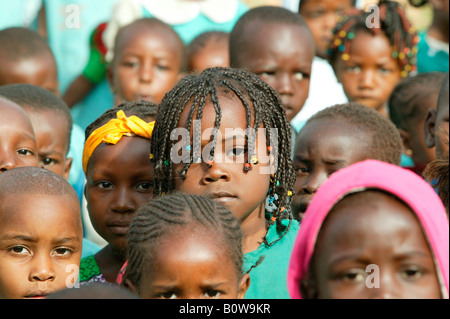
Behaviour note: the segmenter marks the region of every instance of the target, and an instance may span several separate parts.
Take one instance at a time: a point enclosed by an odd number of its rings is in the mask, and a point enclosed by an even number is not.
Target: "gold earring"
[[[409,148],[406,152],[406,156],[407,154],[410,158],[413,154],[413,151],[410,149]]]

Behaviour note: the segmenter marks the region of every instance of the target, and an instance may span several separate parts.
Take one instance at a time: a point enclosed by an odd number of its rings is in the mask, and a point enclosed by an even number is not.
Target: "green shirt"
[[[287,231],[277,232],[275,223],[270,225],[266,237],[266,242],[262,243],[259,248],[244,255],[243,271],[246,272],[257,263],[261,256],[264,256],[263,261],[249,272],[250,278],[250,285],[245,295],[245,299],[290,299],[287,287],[287,272],[292,249],[299,227],[299,222],[295,220],[283,220],[282,224],[286,226],[291,222]],[[266,243],[273,243],[270,246]],[[276,239],[280,239],[274,243]]]

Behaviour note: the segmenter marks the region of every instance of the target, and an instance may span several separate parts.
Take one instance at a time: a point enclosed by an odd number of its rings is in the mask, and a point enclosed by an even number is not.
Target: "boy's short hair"
[[[293,24],[304,28],[311,32],[305,20],[300,15],[282,7],[272,6],[260,6],[251,9],[242,15],[236,23],[230,34],[230,63],[232,67],[238,67],[239,54],[248,44],[242,41],[246,32],[246,29],[250,23],[257,21],[268,23]],[[313,38],[311,34],[311,42]]]
[[[380,113],[369,107],[357,102],[348,103],[332,106],[318,112],[314,115],[306,122],[305,127],[313,121],[324,120],[330,120],[335,121],[344,125],[347,123],[354,125],[363,132],[367,132],[371,134],[372,140],[369,148],[363,150],[369,159],[373,159],[390,163],[396,165],[400,165],[401,159],[402,142],[399,131],[391,121]]]
[[[24,27],[10,27],[12,28],[7,28],[0,31],[0,58],[5,58],[9,61],[14,62],[32,58],[46,54],[49,54],[54,60],[54,56],[46,39],[36,32]]]
[[[388,102],[389,116],[393,123],[400,129],[407,131],[412,122],[421,120],[425,120],[428,110],[427,105],[423,104],[429,96],[433,94],[439,94],[440,87],[443,82],[445,75],[444,73],[435,71],[437,72],[422,73],[411,77],[407,77],[397,84],[390,96]]]
[[[66,144],[66,150],[68,151],[70,147],[71,135],[73,123],[73,119],[69,108],[63,100],[48,90],[38,86],[30,84],[12,84],[8,85],[0,86],[0,95],[5,97],[26,109],[29,109],[36,112],[50,111],[62,116],[67,123]]]
[[[47,169],[36,167],[19,167],[6,171],[0,174],[0,199],[3,194],[22,194],[66,196],[72,197],[74,202],[79,205],[79,201],[78,196],[72,186],[61,176]]]

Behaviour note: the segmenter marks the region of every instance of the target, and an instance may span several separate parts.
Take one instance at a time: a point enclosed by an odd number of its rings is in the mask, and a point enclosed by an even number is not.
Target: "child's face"
[[[201,72],[206,69],[212,67],[229,67],[229,53],[228,42],[224,40],[219,42],[213,39],[206,44],[206,46],[200,49],[194,54],[189,57],[189,69],[196,72]]]
[[[199,232],[191,228],[172,232],[160,241],[155,253],[151,257],[152,261],[148,263],[149,266],[145,270],[140,283],[140,294],[141,298],[188,299],[242,299],[248,287],[249,281],[248,275],[240,276],[231,258],[223,247],[224,243],[218,243],[216,237],[204,230]]]
[[[320,232],[316,245],[314,264],[319,298],[344,298],[353,299],[362,298],[366,299],[373,298],[411,298],[415,299],[440,298],[440,289],[433,257],[417,218],[409,208],[396,199],[383,193],[370,192],[375,195],[370,198],[366,196],[363,204],[361,200],[355,202],[350,197],[339,202],[330,214]],[[378,288],[368,287],[367,283],[372,284],[377,284]],[[369,264],[373,267],[370,271],[366,268]]]
[[[295,194],[291,205],[294,214],[299,214],[299,219],[302,219],[307,208],[310,202],[320,186],[328,179],[331,174],[354,163],[361,161],[367,158],[367,148],[370,143],[372,137],[368,132],[359,130],[351,124],[340,119],[339,121],[327,120],[318,120],[308,123],[301,131],[297,139],[294,157],[294,165],[296,172],[296,181],[294,186]]]
[[[20,194],[2,194],[0,210],[0,298],[39,298],[58,290],[66,288],[67,283],[73,285],[78,275],[82,246],[82,231],[79,204],[75,199],[65,196]]]
[[[425,130],[425,139],[427,147],[435,147],[436,158],[441,159],[449,159],[449,105],[448,90],[447,92],[447,96],[439,100],[439,104],[437,110],[431,109],[428,113],[424,126]]]
[[[350,101],[362,103],[383,113],[385,112],[384,106],[395,86],[401,78],[400,73],[400,68],[397,60],[392,57],[392,50],[388,38],[384,35],[373,35],[367,32],[361,31],[356,33],[355,38],[352,40],[348,60],[344,61],[341,54],[337,59],[334,66],[338,80],[342,83],[344,91]]]
[[[99,234],[115,249],[122,250],[126,248],[126,237],[130,223],[137,209],[151,200],[153,196],[153,166],[149,161],[150,140],[138,137],[124,137],[116,145],[100,144],[93,153],[88,163],[86,178],[87,182],[85,192],[89,214],[94,227]]]
[[[17,167],[30,166],[37,167],[38,165],[37,152],[37,146],[34,131],[30,120],[23,109],[19,106],[0,97],[0,173],[7,170]]]
[[[186,179],[179,178],[178,170],[184,167],[184,163],[174,164],[174,179],[175,189],[189,194],[206,195],[226,206],[238,220],[250,222],[254,219],[258,219],[259,212],[264,213],[264,202],[270,185],[270,164],[268,159],[266,141],[264,134],[259,135],[256,141],[256,155],[259,161],[258,165],[252,164],[252,169],[245,174],[244,169],[244,164],[248,156],[244,133],[246,128],[246,121],[245,110],[240,101],[233,97],[219,97],[222,116],[219,131],[217,147],[215,148],[214,161],[211,168],[204,162],[192,164],[186,174]],[[206,153],[210,146],[210,135],[215,119],[216,114],[212,102],[207,103],[204,108],[201,123],[201,131],[202,137],[201,142],[202,152]],[[185,109],[181,115],[178,127],[186,127],[187,116],[190,109]],[[231,133],[227,130],[236,130],[236,133]],[[191,129],[191,142],[193,133]],[[203,156],[205,161],[208,159]]]
[[[316,54],[320,57],[325,58],[332,36],[332,31],[337,22],[337,18],[341,15],[343,11],[353,6],[351,0],[302,0],[300,10],[299,12],[308,25],[313,35],[316,46]]]
[[[290,24],[274,23],[268,24],[259,22],[255,22],[248,25],[246,32],[247,36],[252,38],[245,41],[249,44],[246,49],[240,53],[238,64],[241,68],[246,69],[257,74],[277,92],[285,109],[288,121],[291,121],[303,106],[308,96],[309,90],[312,63],[315,53],[313,40],[308,31],[307,28]]]
[[[0,85],[15,84],[23,83],[35,85],[47,89],[59,97],[59,85],[57,73],[57,67],[54,58],[47,54],[42,54],[28,59],[15,62],[9,61],[4,61],[0,58],[0,64],[2,67],[0,70]]]
[[[115,56],[111,66],[108,72],[111,86],[116,96],[116,104],[128,101],[145,100],[156,103],[160,103],[164,95],[173,87],[180,76],[182,65],[181,49],[179,44],[175,41],[174,36],[166,31],[159,28],[151,29],[138,26],[125,30],[116,43]]]
[[[37,143],[39,166],[54,172],[67,180],[69,175],[72,159],[67,157],[69,141],[67,141],[67,121],[52,111],[35,111],[26,107],[25,108],[32,122],[34,129]]]

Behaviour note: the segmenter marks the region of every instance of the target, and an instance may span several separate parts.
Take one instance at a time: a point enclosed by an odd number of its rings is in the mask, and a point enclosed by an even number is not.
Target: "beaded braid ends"
[[[277,183],[270,183],[268,196],[275,196],[272,202],[276,209],[271,213],[279,221],[286,218],[292,218],[289,209],[282,211],[281,207],[290,207],[291,196],[288,196],[288,191],[292,192],[295,180],[295,175],[292,161],[290,155],[291,136],[289,124],[286,118],[284,109],[277,94],[269,85],[254,74],[240,69],[215,67],[207,69],[200,74],[192,74],[185,77],[170,91],[166,94],[159,107],[158,115],[152,137],[151,151],[155,170],[155,197],[174,190],[174,177],[184,178],[191,164],[203,162],[212,166],[217,136],[213,134],[211,139],[212,147],[208,158],[199,159],[194,150],[198,150],[201,143],[200,138],[191,133],[190,141],[186,141],[185,149],[189,151],[189,158],[184,161],[183,167],[174,173],[171,157],[171,150],[176,142],[170,139],[171,134],[177,127],[181,114],[185,110],[189,110],[185,129],[189,132],[195,131],[202,117],[204,108],[207,103],[211,103],[215,110],[215,121],[211,124],[214,130],[219,130],[222,116],[220,99],[233,96],[240,102],[245,111],[247,130],[254,132],[261,127],[265,127],[267,154],[273,158],[276,169],[272,176]],[[261,161],[256,155],[256,134],[249,134],[248,139],[248,155],[243,166],[243,171],[247,172]],[[271,133],[272,129],[276,129],[276,133]]]
[[[354,7],[347,11],[340,17],[333,31],[333,34],[328,51],[328,59],[332,65],[339,58],[345,61],[349,60],[351,43],[357,32],[365,31],[377,35],[381,32],[387,36],[392,47],[392,57],[398,61],[401,71],[401,76],[405,78],[416,71],[416,58],[418,49],[419,37],[416,30],[407,18],[404,10],[401,5],[394,1],[381,0],[378,5],[379,11],[379,26],[372,19],[378,19],[378,15],[375,15],[370,11],[359,10]]]

